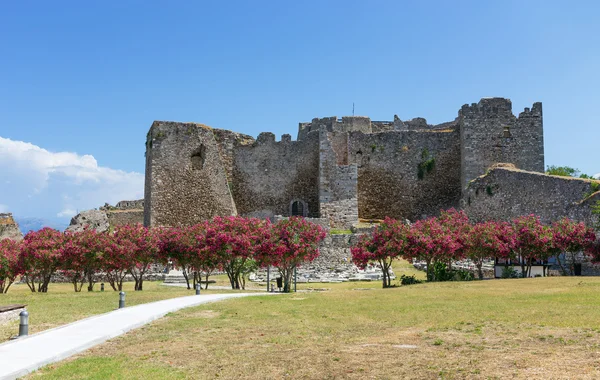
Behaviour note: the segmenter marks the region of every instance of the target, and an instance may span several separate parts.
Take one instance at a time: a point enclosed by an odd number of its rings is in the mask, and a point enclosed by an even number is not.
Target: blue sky
[[[297,123],[317,117],[350,115],[354,101],[357,114],[390,121],[396,113],[403,120],[421,116],[433,124],[454,119],[461,105],[491,95],[511,98],[515,114],[536,101],[543,101],[544,113],[546,164],[569,165],[591,174],[600,172],[596,155],[600,134],[599,96],[600,82],[600,2],[594,1],[425,1],[372,1],[96,1],[25,1],[0,3],[0,116],[0,183],[0,208],[19,215],[69,218],[73,212],[143,195],[144,137],[153,120],[195,121],[256,136],[261,131],[296,134]]]

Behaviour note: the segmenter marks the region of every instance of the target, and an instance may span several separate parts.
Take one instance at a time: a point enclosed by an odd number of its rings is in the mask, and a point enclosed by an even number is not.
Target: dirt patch
[[[200,310],[187,314],[186,316],[193,318],[213,318],[217,317],[221,314],[220,313],[213,310]]]

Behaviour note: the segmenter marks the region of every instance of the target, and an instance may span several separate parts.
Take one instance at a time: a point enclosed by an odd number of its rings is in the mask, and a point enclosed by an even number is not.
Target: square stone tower
[[[144,224],[148,226],[169,226],[192,225],[219,215],[224,216],[237,214],[236,209],[228,184],[226,172],[219,153],[219,149],[212,128],[201,124],[155,121],[148,132],[146,144],[146,156]]]

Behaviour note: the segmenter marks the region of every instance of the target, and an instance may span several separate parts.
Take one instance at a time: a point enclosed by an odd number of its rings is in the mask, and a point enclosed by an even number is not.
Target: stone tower
[[[473,179],[483,174],[492,165],[496,163],[512,163],[519,169],[538,172],[544,172],[544,156],[543,133],[542,103],[534,103],[531,109],[527,108],[516,117],[512,114],[512,104],[509,99],[501,98],[482,98],[480,102],[469,105],[463,105],[459,112],[459,118],[461,137],[461,181],[463,188]]]
[[[212,128],[196,123],[182,123],[155,121],[148,132],[146,144],[146,155],[144,224],[148,226],[161,225],[165,226],[192,225],[217,215],[236,215],[236,208],[228,184],[225,169],[220,158],[218,146]]]

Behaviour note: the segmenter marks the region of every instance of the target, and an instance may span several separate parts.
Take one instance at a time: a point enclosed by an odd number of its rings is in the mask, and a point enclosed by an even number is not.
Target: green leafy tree
[[[547,167],[546,174],[553,175],[562,176],[573,177],[577,177],[580,175],[580,171],[577,169],[571,167],[565,166],[560,166],[550,165],[548,166]]]

